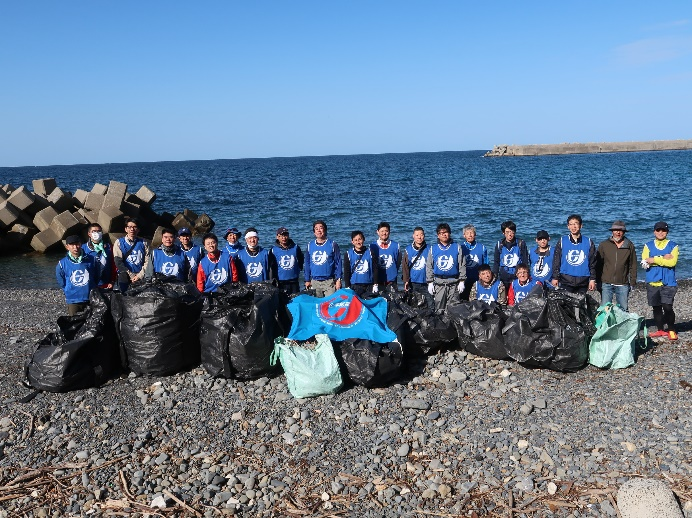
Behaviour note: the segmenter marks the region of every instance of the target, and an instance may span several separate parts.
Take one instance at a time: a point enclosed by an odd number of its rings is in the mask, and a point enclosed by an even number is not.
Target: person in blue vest
[[[520,302],[537,286],[542,286],[541,282],[530,277],[530,271],[528,265],[521,263],[516,267],[516,274],[517,278],[511,283],[508,295],[508,306],[512,306]]]
[[[205,254],[199,264],[196,281],[197,289],[201,292],[205,293],[216,292],[219,286],[222,286],[231,282],[238,282],[238,274],[235,257],[230,255],[226,250],[219,250],[218,245],[218,237],[213,233],[208,233],[203,236],[202,240],[205,250]]]
[[[466,276],[465,267],[465,259],[462,248],[459,244],[453,241],[451,227],[446,223],[439,223],[436,229],[437,237],[437,243],[432,246],[426,265],[426,277],[429,292],[434,298],[435,311],[442,312],[449,306],[461,303],[459,296],[464,289],[464,281]]]
[[[279,288],[289,295],[299,293],[300,289],[299,280],[299,275],[304,265],[304,256],[301,249],[290,237],[289,230],[285,227],[281,227],[277,230],[275,243],[271,251],[276,260],[277,266],[277,275]]]
[[[341,288],[342,268],[342,258],[338,244],[327,237],[327,224],[322,220],[316,220],[313,224],[313,232],[316,238],[308,243],[304,269],[305,289],[314,289],[316,297],[324,297],[332,294]]]
[[[507,305],[507,297],[504,284],[498,279],[496,279],[491,269],[490,265],[485,264],[478,267],[478,271],[479,277],[477,281],[473,283],[469,298],[472,301],[479,300],[489,304],[493,302],[503,305]]]
[[[412,236],[413,241],[402,250],[402,256],[401,260],[402,268],[402,279],[404,283],[404,291],[411,291],[424,296],[429,309],[434,310],[434,301],[433,296],[429,293],[426,278],[426,266],[430,249],[425,240],[425,230],[421,227],[415,227]]]
[[[597,260],[596,247],[590,238],[582,235],[581,230],[583,225],[581,215],[573,214],[567,218],[568,235],[562,236],[556,245],[553,260],[552,283],[555,288],[559,287],[571,293],[584,294],[588,291],[593,291],[596,287],[596,266]]]
[[[193,243],[192,237],[192,233],[189,228],[183,227],[178,232],[178,239],[180,243],[180,247],[187,257],[190,264],[190,276],[192,280],[196,279],[199,263],[204,255],[202,247]]]
[[[469,224],[463,227],[464,240],[461,244],[465,258],[466,266],[466,277],[465,288],[460,297],[462,301],[468,301],[471,289],[473,285],[478,279],[478,267],[483,264],[488,264],[488,254],[487,249],[483,244],[476,242],[476,237],[477,233],[474,225]]]
[[[356,230],[351,233],[351,240],[353,247],[347,250],[343,258],[343,273],[344,287],[352,289],[358,295],[362,295],[368,292],[376,293],[379,291],[378,278],[380,274],[378,266],[378,248],[374,243],[369,246],[365,246],[365,237],[362,231]]]
[[[100,271],[100,265],[93,256],[85,253],[82,247],[82,238],[76,235],[66,237],[65,246],[67,252],[66,256],[59,261],[56,267],[56,278],[59,286],[64,292],[67,305],[68,315],[73,316],[86,309],[89,304],[89,296],[90,290],[97,287]]]
[[[520,263],[528,264],[529,260],[528,248],[526,244],[523,240],[516,237],[516,225],[513,221],[509,220],[501,223],[501,230],[504,237],[497,242],[494,251],[494,262],[492,267],[492,271],[495,277],[498,277],[505,286],[507,292],[511,283],[516,277],[515,272],[516,266]]]
[[[151,256],[145,269],[145,278],[149,279],[153,278],[156,274],[167,277],[173,277],[179,281],[186,282],[190,281],[191,269],[189,259],[181,247],[175,243],[175,231],[169,228],[164,228],[161,234],[161,245],[157,248],[150,251]]]
[[[238,268],[239,281],[249,284],[277,279],[277,268],[276,260],[270,250],[265,249],[259,246],[259,237],[256,227],[249,227],[245,232],[245,237],[246,246],[238,252],[235,256]]]
[[[232,227],[227,229],[224,235],[226,242],[225,250],[229,255],[234,256],[238,254],[243,248],[242,244],[240,243],[240,239],[241,233],[236,227]]]
[[[378,279],[381,290],[387,288],[397,291],[397,279],[401,261],[401,257],[398,242],[390,240],[390,236],[391,228],[389,222],[380,222],[377,229],[378,238],[373,244],[378,248],[379,266]]]
[[[114,243],[113,250],[114,259],[118,274],[118,284],[120,291],[124,293],[132,283],[140,282],[144,277],[147,264],[150,256],[149,251],[150,246],[149,241],[138,237],[139,231],[139,222],[134,218],[126,218],[125,230],[126,236],[119,239]]]
[[[97,283],[99,288],[104,289],[112,289],[117,279],[117,272],[113,256],[113,250],[111,245],[103,240],[103,234],[101,225],[97,223],[93,223],[88,226],[87,233],[88,237],[86,241],[82,246],[84,253],[92,256],[100,265],[100,275]]]
[[[647,297],[648,304],[652,306],[654,319],[658,330],[649,334],[652,337],[668,336],[671,341],[679,340],[675,327],[675,313],[673,307],[674,299],[677,289],[675,269],[679,256],[679,249],[677,243],[668,239],[669,226],[665,221],[658,221],[654,227],[654,239],[645,244],[642,254],[642,264],[646,269]],[[664,329],[667,324],[667,331]]]
[[[529,256],[531,268],[530,273],[532,278],[541,282],[545,290],[554,288],[551,282],[552,274],[552,268],[554,253],[554,249],[549,245],[550,237],[548,232],[544,230],[538,230],[536,237],[537,246],[529,252]]]

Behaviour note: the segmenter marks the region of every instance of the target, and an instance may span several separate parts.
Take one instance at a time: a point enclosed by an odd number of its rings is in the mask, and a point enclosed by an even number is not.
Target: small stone
[[[553,482],[549,482],[547,485],[547,490],[549,495],[555,495],[557,491],[557,485]]]
[[[632,452],[636,451],[636,445],[630,442],[621,442],[621,444],[628,452]]]
[[[517,448],[522,449],[524,449],[528,447],[529,446],[529,442],[523,439],[522,439],[517,442]]]
[[[540,398],[535,400],[534,399],[533,405],[535,408],[542,409],[546,409],[547,407],[547,402],[544,398]]]
[[[621,486],[617,494],[617,505],[623,517],[632,518],[654,517],[659,518],[681,518],[682,514],[672,491],[663,481],[652,479],[631,479]]]
[[[410,451],[410,447],[408,443],[404,443],[399,447],[397,451],[397,455],[400,457],[407,457]]]
[[[520,412],[524,415],[528,415],[532,413],[533,409],[533,405],[529,403],[530,404],[523,404],[520,408]]]
[[[432,405],[430,403],[421,399],[413,398],[409,398],[411,399],[406,399],[402,400],[401,405],[402,408],[414,409],[423,410],[429,410]]]
[[[450,494],[452,490],[451,487],[445,484],[441,484],[437,489],[437,491],[440,495],[441,497],[445,498]]]

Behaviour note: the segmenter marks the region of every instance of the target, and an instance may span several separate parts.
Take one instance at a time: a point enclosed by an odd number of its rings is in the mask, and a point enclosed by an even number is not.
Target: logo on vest
[[[97,256],[98,260],[99,261],[101,265],[105,267],[107,262],[107,256],[104,254],[99,253]]]
[[[170,262],[165,262],[161,267],[161,273],[162,273],[168,276],[174,276],[178,274],[179,268],[178,264]]]
[[[517,303],[521,301],[526,298],[527,294],[526,292],[516,292],[515,295],[515,303]]]
[[[468,255],[467,258],[467,262],[466,266],[470,268],[474,268],[478,266],[479,266],[480,262],[479,256],[475,255]]]
[[[503,256],[502,260],[503,264],[503,266],[508,267],[514,267],[518,264],[519,260],[519,256],[515,253],[510,253],[512,254],[507,254]]]
[[[421,270],[425,268],[426,263],[426,259],[422,257],[422,254],[421,256],[417,258],[410,268],[413,270]]]
[[[496,301],[493,295],[489,293],[478,293],[477,295],[477,299],[487,303]]]
[[[447,271],[451,270],[454,265],[454,259],[452,255],[442,255],[437,258],[437,266],[440,271]]]
[[[263,267],[261,263],[249,263],[246,267],[246,272],[248,277],[252,277],[253,278],[261,276],[263,271]]]
[[[279,265],[282,269],[287,270],[291,270],[294,266],[296,261],[294,256],[290,255],[282,255],[279,261]]]
[[[316,265],[322,265],[326,263],[328,256],[327,252],[323,251],[316,251],[312,253],[312,262]]]
[[[324,322],[336,325],[342,327],[351,327],[357,325],[362,319],[365,313],[365,309],[358,297],[340,294],[336,295],[317,305],[317,316]]]
[[[369,268],[368,261],[361,261],[356,267],[354,270],[354,273],[359,274],[364,274],[368,272]]]
[[[193,269],[197,266],[197,262],[195,258],[194,257],[188,256],[188,259],[190,264],[190,268]]]
[[[133,265],[138,265],[142,264],[143,255],[141,250],[134,250],[129,254],[126,261]]]
[[[70,281],[72,285],[76,287],[80,287],[84,286],[88,284],[90,278],[88,270],[76,270],[71,273],[70,277]]]
[[[223,284],[227,281],[228,277],[228,273],[224,267],[220,269],[214,269],[210,274],[208,278],[212,284],[219,285]]]
[[[385,269],[388,269],[392,267],[394,263],[394,258],[390,255],[381,255],[379,258],[379,266]]]
[[[583,250],[571,250],[567,252],[566,257],[567,263],[573,266],[581,265],[585,261],[586,255]]]
[[[543,257],[532,267],[533,277],[545,278],[548,274],[550,269],[547,263],[543,261]]]

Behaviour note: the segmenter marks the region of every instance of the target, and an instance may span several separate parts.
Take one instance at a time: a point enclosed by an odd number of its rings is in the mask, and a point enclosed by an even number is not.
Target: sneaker
[[[669,333],[665,331],[661,330],[657,330],[659,331],[649,333],[649,337],[651,338],[655,338],[660,337],[669,336]]]
[[[669,331],[668,334],[669,340],[674,341],[678,340],[678,336],[676,332],[674,331]]]

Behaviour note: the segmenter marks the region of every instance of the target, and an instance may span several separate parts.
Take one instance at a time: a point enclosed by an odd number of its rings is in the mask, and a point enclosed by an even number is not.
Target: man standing
[[[521,263],[528,264],[528,251],[526,243],[523,240],[516,237],[516,225],[513,221],[509,220],[501,223],[501,230],[503,234],[503,238],[496,243],[494,254],[494,262],[492,268],[492,272],[495,278],[498,278],[504,284],[506,294],[509,290],[510,285],[516,277],[515,271],[517,265]]]
[[[430,250],[425,240],[425,233],[423,227],[415,227],[412,236],[413,242],[404,248],[402,252],[402,275],[405,291],[411,290],[424,296],[428,306],[431,310],[435,308],[433,296],[429,293],[426,278],[426,266]]]
[[[187,257],[190,264],[190,276],[193,280],[196,279],[197,269],[204,254],[203,255],[202,247],[195,245],[192,240],[192,234],[189,228],[183,227],[178,232],[178,239],[180,243],[180,247]]]
[[[98,287],[104,289],[111,289],[116,281],[117,277],[117,272],[114,261],[112,248],[110,244],[103,241],[103,236],[102,227],[97,223],[91,223],[88,228],[88,241],[81,246],[85,254],[91,255],[100,266],[100,275],[97,281]]]
[[[453,241],[450,226],[446,223],[440,223],[436,229],[438,240],[432,247],[426,263],[426,280],[428,284],[429,293],[434,296],[435,311],[443,311],[450,305],[458,304],[460,300],[459,296],[464,289],[465,269],[465,259],[461,246]]]
[[[75,235],[67,236],[65,247],[67,251],[66,256],[59,261],[56,267],[56,279],[66,298],[68,315],[72,316],[86,309],[89,304],[89,296],[90,290],[96,287],[100,272],[99,264],[95,260],[93,256],[84,253],[80,236]]]
[[[234,256],[238,254],[243,248],[243,247],[239,240],[242,233],[235,227],[231,228],[227,229],[224,235],[224,238],[227,242],[225,249],[229,255]]]
[[[645,245],[642,254],[642,265],[646,266],[647,297],[648,303],[653,309],[653,315],[658,331],[650,333],[650,337],[668,336],[671,341],[676,341],[678,337],[675,327],[675,314],[673,308],[674,299],[677,289],[675,270],[679,254],[678,246],[674,241],[667,239],[669,228],[666,222],[660,221],[654,225],[654,239]],[[667,333],[664,328],[667,323],[668,329]]]
[[[273,255],[267,250],[259,246],[259,237],[256,227],[251,227],[246,230],[245,237],[246,246],[235,256],[237,262],[240,281],[249,284],[271,280],[276,278],[276,261]]]
[[[175,232],[171,229],[167,228],[162,231],[160,247],[151,251],[151,256],[145,269],[145,278],[151,279],[157,273],[169,277],[175,277],[178,281],[185,282],[190,281],[190,264],[187,256],[181,248],[175,244]]]
[[[206,252],[200,263],[198,268],[196,281],[198,290],[205,293],[216,292],[219,287],[231,282],[238,282],[238,276],[235,258],[226,252],[218,249],[218,239],[216,235],[212,233],[208,233],[203,236],[202,241]]]
[[[318,220],[313,223],[314,240],[307,244],[307,254],[304,267],[305,289],[314,289],[317,297],[323,297],[333,294],[336,290],[341,289],[342,265],[342,260],[338,244],[327,238],[327,224],[322,220]]]
[[[553,261],[552,283],[554,287],[559,287],[571,293],[585,294],[586,292],[595,290],[596,284],[596,249],[591,239],[581,234],[582,224],[581,215],[573,214],[567,218],[567,227],[570,233],[562,237],[556,244]]]
[[[474,225],[469,224],[463,227],[464,240],[461,244],[463,252],[465,256],[466,266],[466,277],[465,288],[461,295],[461,301],[468,301],[473,284],[478,280],[478,267],[483,264],[488,264],[488,255],[486,246],[476,241],[476,230]]]
[[[304,265],[304,256],[302,251],[298,245],[290,238],[289,230],[285,227],[280,227],[277,231],[275,244],[272,248],[272,255],[275,257],[277,266],[278,287],[288,294],[294,294],[300,292],[299,279],[299,274]]]
[[[530,251],[529,255],[531,272],[529,273],[533,279],[540,281],[545,288],[554,289],[551,283],[552,273],[552,267],[554,255],[554,249],[549,245],[550,237],[549,233],[544,230],[538,230],[536,237],[537,247]]]
[[[380,222],[377,229],[378,239],[372,244],[378,247],[379,266],[378,277],[380,289],[387,287],[396,291],[397,289],[397,281],[398,271],[401,263],[401,259],[398,242],[390,240],[390,224],[387,222]]]
[[[628,311],[628,296],[631,289],[636,285],[637,275],[637,259],[635,245],[624,236],[627,230],[624,222],[616,219],[611,226],[611,237],[599,244],[597,251],[597,263],[596,274],[597,286],[600,286],[602,304],[612,302],[613,295],[615,295],[616,303],[620,305],[624,311]]]
[[[126,236],[119,239],[115,242],[113,249],[114,259],[118,273],[118,282],[120,291],[124,293],[128,288],[130,284],[137,282],[144,278],[146,268],[149,257],[149,241],[138,237],[139,227],[137,220],[133,218],[127,218],[125,228]]]

